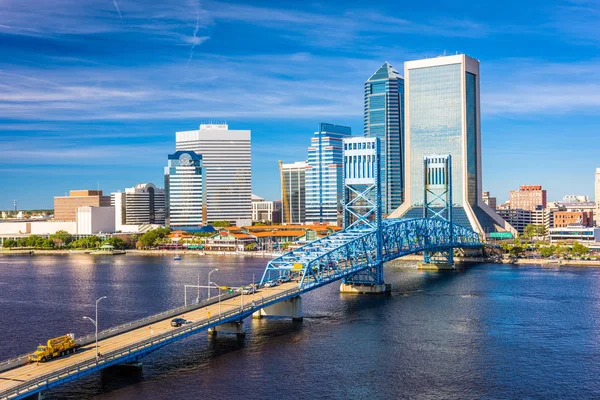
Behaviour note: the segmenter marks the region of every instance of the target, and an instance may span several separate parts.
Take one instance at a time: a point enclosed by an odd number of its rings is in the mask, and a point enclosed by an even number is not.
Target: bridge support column
[[[391,284],[387,284],[383,283],[379,284],[361,284],[345,283],[340,284],[340,293],[349,294],[387,294],[391,292]]]
[[[303,319],[302,308],[302,298],[298,296],[274,304],[270,306],[260,309],[253,313],[253,318],[259,319],[263,317],[291,317],[295,321],[300,321]]]
[[[243,321],[237,322],[228,322],[208,329],[208,334],[212,336],[216,336],[218,332],[219,333],[232,334],[236,334],[238,338],[244,337],[245,333],[243,329]]]

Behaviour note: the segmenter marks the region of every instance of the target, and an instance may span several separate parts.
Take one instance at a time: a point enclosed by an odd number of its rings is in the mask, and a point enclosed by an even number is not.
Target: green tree
[[[54,233],[55,234],[50,235],[50,240],[52,240],[55,244],[56,245],[60,247],[68,245],[72,240],[72,235],[68,233],[69,232],[63,230],[59,230]]]
[[[540,252],[541,256],[547,258],[552,256],[555,252],[555,246],[545,246],[540,249]]]
[[[251,242],[253,243],[250,243],[245,246],[245,250],[248,251],[252,251],[256,250],[257,245],[256,242]]]
[[[227,221],[214,221],[211,225],[214,227],[229,227],[230,225],[231,224]]]
[[[569,248],[565,246],[557,246],[554,251],[554,254],[559,257],[566,255],[569,252]]]
[[[26,247],[36,247],[36,243],[38,242],[38,239],[43,239],[39,236],[35,235],[30,235],[27,239],[26,237],[25,246]]]
[[[11,248],[16,247],[18,246],[18,242],[16,240],[12,239],[8,238],[10,239],[6,239],[3,244],[3,247],[7,248]]]
[[[577,242],[575,242],[572,247],[572,250],[571,250],[574,255],[581,256],[588,254],[590,251],[590,249],[588,247],[581,244]]]
[[[108,244],[112,246],[116,249],[122,249],[126,248],[126,244],[125,241],[120,238],[116,237],[112,237],[107,239],[101,244]]]

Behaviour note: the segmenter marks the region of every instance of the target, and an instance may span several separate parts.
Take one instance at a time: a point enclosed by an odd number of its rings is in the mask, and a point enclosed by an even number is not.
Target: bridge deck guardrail
[[[106,329],[98,332],[98,341],[106,339],[156,322],[207,306],[219,302],[219,296],[214,296],[201,302],[179,307],[148,316],[143,318]],[[0,373],[23,365],[28,364],[28,358],[31,353],[28,353],[0,362]],[[89,334],[75,339],[77,345],[84,346],[95,342],[95,334]],[[221,294],[221,302],[240,295],[237,293],[231,294]]]
[[[14,387],[0,394],[0,400],[10,399],[27,394],[32,394],[70,377],[89,373],[123,362],[128,356],[135,357],[137,353],[149,352],[156,348],[161,347],[173,341],[226,322],[244,317],[259,309],[279,300],[303,292],[298,288],[292,288],[246,305],[210,318],[204,319],[176,330],[167,332],[132,344],[121,349],[110,352],[97,362],[94,358],[55,371]]]

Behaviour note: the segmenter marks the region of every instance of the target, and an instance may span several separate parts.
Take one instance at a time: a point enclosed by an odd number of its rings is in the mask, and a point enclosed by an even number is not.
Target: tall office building
[[[365,83],[364,114],[364,134],[368,137],[379,137],[381,147],[381,175],[382,209],[384,215],[390,214],[402,204],[404,198],[403,177],[404,171],[403,158],[404,112],[404,78],[386,61]]]
[[[178,132],[176,134],[176,150],[191,150],[202,156],[202,164],[206,170],[206,192],[207,222],[226,221],[239,226],[251,225],[252,216],[251,193],[251,132],[247,130],[229,130],[228,125],[202,124],[198,130]]]
[[[124,192],[116,192],[111,194],[111,198],[112,204],[115,208],[115,229],[118,231],[123,231],[123,225],[137,226],[147,224],[165,225],[166,207],[165,189],[157,188],[153,183],[143,183],[130,188],[126,188]]]
[[[192,151],[178,151],[168,156],[168,165],[165,169],[164,175],[167,210],[166,224],[173,229],[180,229],[190,231],[199,230],[206,222],[206,202],[205,171],[201,156]]]
[[[306,206],[305,208],[306,187],[306,173],[307,163],[303,161],[287,164],[282,164],[282,171],[285,188],[285,193],[282,187],[282,201],[283,203],[282,218],[284,224],[303,224],[305,221]]]
[[[457,55],[406,62],[404,74],[405,82],[405,193],[405,200],[402,206],[393,213],[391,217],[422,217],[423,197],[423,157],[435,154],[448,154],[452,155],[453,217],[455,223],[471,228],[481,234],[514,229],[485,204],[482,199],[481,148],[479,93],[479,61],[464,55]]]
[[[600,168],[596,168],[595,177],[595,205],[596,203],[595,214],[594,218],[595,220],[595,226],[600,226]]]
[[[340,202],[343,198],[343,139],[351,136],[351,127],[321,123],[319,130],[311,140],[311,145],[308,149],[308,158],[306,172],[306,223],[323,223],[333,225],[342,225],[342,210]]]
[[[533,211],[539,209],[545,209],[547,205],[547,199],[546,190],[542,190],[542,186],[536,185],[527,185],[525,186],[520,186],[519,190],[511,190],[509,195],[510,209],[517,209],[529,210]]]

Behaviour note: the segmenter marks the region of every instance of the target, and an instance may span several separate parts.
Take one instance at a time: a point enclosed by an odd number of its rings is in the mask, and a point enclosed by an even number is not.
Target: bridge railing
[[[201,302],[179,307],[155,314],[133,321],[103,330],[98,333],[98,341],[106,339],[159,321],[201,308],[219,301],[219,296],[214,296]],[[0,362],[0,372],[6,371],[28,363],[28,358],[31,353],[28,353]],[[84,346],[95,342],[95,334],[89,334],[75,339],[79,346]],[[221,294],[221,302],[240,295],[237,292],[232,294]]]
[[[42,389],[58,383],[63,380],[89,373],[123,362],[123,359],[136,357],[136,354],[145,354],[178,339],[186,337],[203,329],[233,320],[237,317],[241,318],[280,299],[302,292],[300,288],[294,288],[242,305],[238,308],[204,319],[171,331],[136,342],[126,347],[104,354],[102,358],[97,361],[93,358],[52,372],[38,377],[0,393],[0,400],[9,399],[17,396],[36,392]]]

